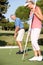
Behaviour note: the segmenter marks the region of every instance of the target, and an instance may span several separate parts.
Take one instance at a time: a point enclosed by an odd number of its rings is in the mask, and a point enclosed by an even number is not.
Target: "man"
[[[34,2],[30,1],[24,5],[27,6],[29,9],[30,7],[31,13],[30,11],[30,15],[31,17],[34,12],[34,14],[31,27],[31,41],[33,49],[35,56],[32,58],[28,60],[32,61],[36,61],[34,60],[41,61],[42,61],[42,57],[39,45],[38,44],[38,40],[41,30],[42,25],[41,20],[43,20],[43,16],[40,8],[37,6],[34,8]]]
[[[22,21],[21,22],[20,18],[18,18],[14,15],[9,16],[11,17],[11,19],[15,20],[15,27],[14,38],[16,38],[16,41],[19,47],[19,51],[15,54],[23,54],[24,50],[23,52],[22,44],[22,40],[24,35],[25,30],[24,32],[24,27]]]

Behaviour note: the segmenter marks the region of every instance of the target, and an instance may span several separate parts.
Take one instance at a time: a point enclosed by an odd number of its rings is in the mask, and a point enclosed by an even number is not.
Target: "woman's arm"
[[[43,20],[43,16],[40,8],[38,7],[36,12],[33,13],[41,20]]]

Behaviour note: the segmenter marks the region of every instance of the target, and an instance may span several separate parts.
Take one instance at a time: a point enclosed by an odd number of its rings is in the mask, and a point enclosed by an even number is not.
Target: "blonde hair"
[[[35,3],[32,1],[28,1],[31,2],[33,4]]]
[[[31,0],[27,0],[26,3],[32,2],[30,3],[34,4],[35,3]]]

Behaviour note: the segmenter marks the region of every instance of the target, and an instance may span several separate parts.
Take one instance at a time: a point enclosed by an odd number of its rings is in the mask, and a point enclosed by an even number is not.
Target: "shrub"
[[[43,33],[43,28],[42,26],[41,33],[42,35]]]
[[[29,26],[25,21],[24,26],[25,31],[28,31]]]
[[[39,45],[43,45],[43,39],[39,39],[38,41]]]

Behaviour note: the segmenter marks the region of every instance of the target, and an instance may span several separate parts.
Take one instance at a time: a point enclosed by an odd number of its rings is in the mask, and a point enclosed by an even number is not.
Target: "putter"
[[[28,38],[30,37],[31,31],[31,26],[34,13],[33,13],[31,18],[30,21],[29,27],[27,35],[26,41],[24,49],[24,53],[22,57],[22,60],[24,60],[25,52],[27,46]],[[36,5],[37,0],[33,0],[36,1],[33,3],[35,3],[34,7],[35,9]],[[29,0],[29,1],[30,1],[31,0]]]

